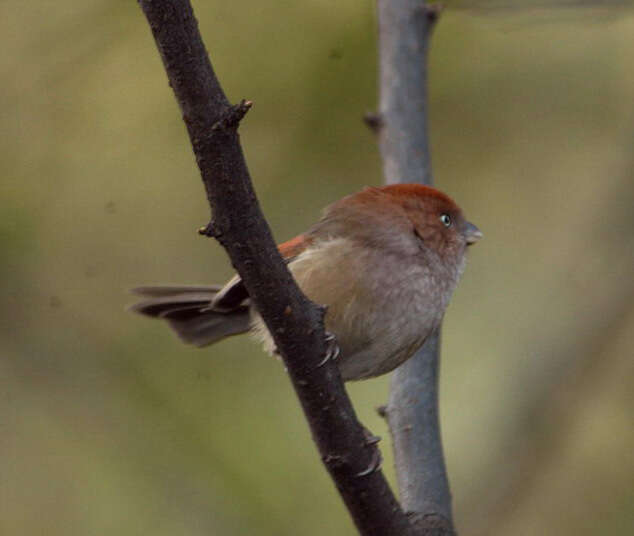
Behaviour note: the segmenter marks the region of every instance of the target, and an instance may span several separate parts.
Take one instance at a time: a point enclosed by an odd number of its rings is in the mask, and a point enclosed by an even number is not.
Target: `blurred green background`
[[[126,313],[127,289],[141,284],[222,282],[233,270],[219,245],[195,234],[208,220],[208,209],[186,133],[145,19],[134,1],[5,2],[0,5],[0,111],[2,115],[0,205],[0,534],[309,535],[356,533],[321,464],[282,366],[246,338],[236,338],[202,351],[182,346],[163,325]],[[449,5],[436,29],[431,55],[431,133],[436,184],[454,197],[486,236],[471,252],[469,265],[448,312],[444,332],[441,389],[442,427],[458,528],[464,536],[531,535],[630,535],[634,529],[634,429],[632,425],[634,321],[634,10],[614,8],[494,9],[472,2],[478,10]],[[360,118],[377,103],[374,5],[367,1],[193,3],[216,71],[232,101],[247,97],[256,103],[240,129],[259,199],[279,241],[304,230],[330,201],[383,179],[376,143]],[[383,437],[384,469],[394,480],[387,427],[374,410],[387,400],[388,378],[348,386],[363,423]]]

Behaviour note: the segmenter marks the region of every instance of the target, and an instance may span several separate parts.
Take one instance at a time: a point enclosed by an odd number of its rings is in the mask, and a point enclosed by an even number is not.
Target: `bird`
[[[378,187],[369,187],[341,199],[326,207],[319,221],[302,234],[277,246],[300,288],[309,299],[326,307],[325,326],[333,345],[337,365],[344,381],[361,380],[388,373],[410,358],[439,327],[453,292],[465,268],[467,248],[484,236],[475,225],[466,220],[461,209],[448,195],[433,187],[417,184],[397,184]],[[131,290],[145,299],[131,306],[131,311],[166,321],[185,343],[204,348],[229,336],[250,332],[262,342],[267,353],[276,354],[275,344],[262,319],[250,300],[248,292],[238,274],[221,286],[144,286]]]

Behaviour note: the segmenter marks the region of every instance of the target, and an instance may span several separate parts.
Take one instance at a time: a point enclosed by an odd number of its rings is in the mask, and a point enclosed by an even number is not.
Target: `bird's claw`
[[[335,335],[329,332],[326,332],[326,338],[325,336],[326,346],[326,352],[323,360],[316,366],[320,367],[324,365],[327,361],[331,360],[335,360],[339,357],[340,353],[340,348],[337,342]]]
[[[371,461],[368,467],[354,476],[359,477],[367,476],[371,474],[380,470],[382,466],[382,460],[383,462],[382,456],[378,448],[374,448],[373,456]]]
[[[366,476],[380,470],[381,468],[383,459],[379,449],[374,446],[381,440],[381,437],[374,434],[367,428],[363,425],[363,431],[365,446],[373,447],[373,457],[369,466],[364,470],[356,474],[357,477],[361,477]]]
[[[374,445],[378,444],[381,440],[381,436],[376,435],[371,432],[371,431],[364,427],[364,435],[365,443],[367,446]]]

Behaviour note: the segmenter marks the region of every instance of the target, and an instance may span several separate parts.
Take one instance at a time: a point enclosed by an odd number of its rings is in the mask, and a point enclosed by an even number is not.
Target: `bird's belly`
[[[359,380],[384,374],[396,368],[414,354],[430,334],[439,324],[442,317],[443,308],[438,296],[430,296],[426,290],[429,286],[426,280],[427,274],[417,269],[412,269],[408,272],[400,270],[401,278],[393,275],[381,282],[380,291],[375,288],[367,288],[347,295],[349,302],[344,306],[338,301],[336,307],[329,308],[325,318],[327,330],[335,334],[341,349],[339,367],[344,380]]]
[[[372,323],[367,324],[365,332],[359,333],[359,337],[352,341],[338,335],[339,330],[337,325],[331,325],[326,317],[326,326],[337,336],[341,349],[338,365],[344,381],[357,380],[378,376],[390,372],[412,356],[438,324],[435,318],[427,312],[418,307],[393,308],[388,307],[376,312]]]

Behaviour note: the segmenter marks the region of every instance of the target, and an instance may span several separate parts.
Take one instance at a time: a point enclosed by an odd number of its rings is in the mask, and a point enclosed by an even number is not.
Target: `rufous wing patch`
[[[309,238],[302,234],[301,234],[279,245],[278,248],[284,259],[288,262],[295,258],[308,248],[312,244],[312,239]]]

